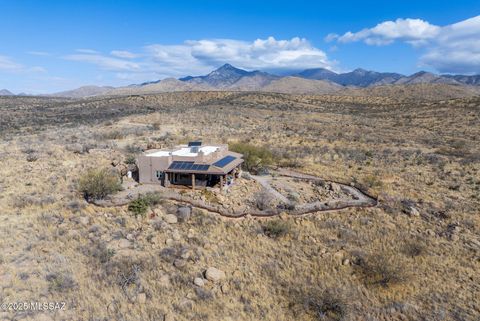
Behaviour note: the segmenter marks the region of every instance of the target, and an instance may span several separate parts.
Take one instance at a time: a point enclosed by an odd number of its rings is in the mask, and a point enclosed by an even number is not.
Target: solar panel
[[[221,159],[213,164],[214,166],[222,168],[229,164],[230,163],[234,160],[237,159],[233,156],[229,156],[231,155],[227,156],[226,156]]]
[[[209,165],[197,164],[193,162],[177,161],[173,161],[169,167],[168,169],[177,170],[187,170],[204,171],[209,169]]]
[[[169,167],[169,169],[182,169],[188,166],[193,164],[193,162],[174,161],[173,161]]]
[[[189,142],[188,145],[188,147],[201,146],[202,144],[202,142],[200,141],[192,141],[194,142]]]

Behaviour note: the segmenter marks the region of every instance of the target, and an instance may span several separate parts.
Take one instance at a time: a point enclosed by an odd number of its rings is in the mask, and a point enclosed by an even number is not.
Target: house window
[[[162,179],[163,179],[164,172],[160,171],[156,171],[155,176],[156,174],[157,179],[161,180]]]

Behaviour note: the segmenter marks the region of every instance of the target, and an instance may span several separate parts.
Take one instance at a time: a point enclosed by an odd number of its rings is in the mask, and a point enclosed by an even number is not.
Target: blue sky
[[[170,1],[0,1],[0,89],[5,88],[15,92],[46,93],[69,89],[89,84],[118,86],[170,77],[203,74],[227,62],[244,69],[259,69],[280,73],[315,67],[323,67],[338,71],[347,71],[360,67],[373,70],[398,72],[408,74],[423,70],[446,73],[480,73],[480,1],[367,1]]]

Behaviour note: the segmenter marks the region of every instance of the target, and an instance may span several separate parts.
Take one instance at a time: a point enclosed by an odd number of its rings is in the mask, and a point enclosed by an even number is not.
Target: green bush
[[[80,178],[79,183],[79,191],[83,193],[84,197],[88,200],[95,199],[103,199],[107,196],[121,190],[121,182],[119,176],[113,173],[107,168],[101,169],[93,169],[88,171]]]
[[[141,216],[145,216],[147,210],[149,205],[147,200],[141,197],[130,202],[128,206],[128,210],[133,213],[136,217],[140,215]]]
[[[264,147],[252,145],[245,143],[238,142],[238,143],[229,144],[229,149],[232,151],[243,154],[244,163],[242,165],[245,170],[253,173],[257,173],[261,170],[266,168],[274,163],[274,158],[272,152],[268,149]]]
[[[128,206],[128,210],[134,214],[136,218],[138,215],[145,216],[147,210],[149,206],[156,205],[160,203],[161,199],[158,194],[152,193],[147,193],[147,194],[140,196],[136,199],[130,202]]]

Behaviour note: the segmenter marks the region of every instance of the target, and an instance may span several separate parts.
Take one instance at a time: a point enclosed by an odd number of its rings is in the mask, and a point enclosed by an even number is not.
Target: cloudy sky
[[[453,1],[371,1],[281,1],[213,1],[209,0],[195,1],[62,1],[0,0],[0,89],[6,88],[14,92],[47,93],[70,89],[89,84],[118,86],[165,78],[204,74],[225,63],[249,70],[257,69],[283,74],[308,68],[322,67],[341,72],[361,67],[366,69],[397,72],[408,74],[421,70],[444,73],[480,74],[480,1],[457,0]]]

